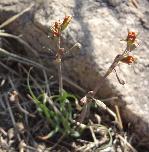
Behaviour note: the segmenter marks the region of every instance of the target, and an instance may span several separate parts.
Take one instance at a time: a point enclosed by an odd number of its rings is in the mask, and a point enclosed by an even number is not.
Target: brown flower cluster
[[[137,36],[138,34],[137,33],[132,31],[128,31],[128,33],[127,37],[125,41],[127,42],[127,46],[125,51],[123,55],[123,59],[122,57],[121,62],[129,64],[133,63],[137,60],[136,59],[134,56],[130,56],[129,53],[130,52],[136,48],[139,44],[138,43]]]
[[[55,22],[53,26],[51,27],[51,31],[54,37],[60,37],[61,33],[65,28],[66,30],[66,28],[69,24],[72,18],[71,16],[65,16],[65,17],[62,22],[60,20]]]

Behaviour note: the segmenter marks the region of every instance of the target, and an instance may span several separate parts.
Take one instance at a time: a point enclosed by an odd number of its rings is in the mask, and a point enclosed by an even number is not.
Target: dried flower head
[[[54,37],[59,37],[60,36],[62,31],[65,29],[66,29],[66,28],[69,24],[72,18],[71,16],[67,16],[63,19],[62,23],[60,20],[54,23],[54,24],[51,28],[52,33]]]
[[[128,34],[127,38],[127,42],[135,43],[133,42],[136,40],[137,34],[136,32],[129,31]]]
[[[55,38],[55,36],[59,37],[61,33],[61,25],[60,21],[56,22],[55,22],[53,26],[51,28],[52,33]]]
[[[132,56],[128,56],[124,57],[121,61],[121,62],[129,64],[134,63],[136,60],[136,58]]]
[[[132,31],[128,31],[128,34],[126,39],[121,41],[126,41],[127,43],[127,49],[126,47],[127,52],[130,52],[135,49],[139,46],[139,42],[137,38],[138,34],[137,32]]]

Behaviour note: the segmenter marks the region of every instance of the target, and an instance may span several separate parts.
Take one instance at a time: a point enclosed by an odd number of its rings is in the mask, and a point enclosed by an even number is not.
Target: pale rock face
[[[136,131],[146,134],[149,130],[149,121],[148,117],[149,113],[149,91],[148,87],[149,81],[149,10],[148,12],[149,5],[149,1],[145,0],[140,0],[137,9],[130,1],[124,0],[123,1],[117,0],[66,0],[62,1],[56,0],[51,1],[49,0],[37,0],[32,10],[21,17],[14,23],[8,26],[9,31],[15,34],[22,34],[24,39],[35,48],[38,52],[47,51],[43,47],[49,47],[53,48],[54,46],[51,41],[47,38],[49,26],[56,20],[63,18],[65,15],[72,15],[73,17],[71,24],[64,34],[64,38],[66,42],[63,46],[70,46],[76,42],[80,42],[82,45],[82,49],[73,58],[64,61],[63,67],[64,69],[64,74],[69,77],[88,91],[93,89],[98,80],[106,71],[117,54],[121,53],[121,51],[125,49],[125,43],[119,40],[126,38],[127,33],[127,29],[133,29],[139,32],[140,46],[133,52],[138,58],[138,63],[134,65],[128,65],[122,64],[118,70],[119,76],[127,82],[124,86],[120,85],[117,80],[114,73],[111,74],[105,82],[105,85],[98,91],[98,97],[104,98],[113,96],[118,94],[122,98],[118,101],[122,107],[122,112],[125,119],[134,123],[136,127]],[[31,4],[30,0],[0,0],[0,21],[2,22],[15,13],[17,13]],[[125,107],[123,103],[127,102]]]

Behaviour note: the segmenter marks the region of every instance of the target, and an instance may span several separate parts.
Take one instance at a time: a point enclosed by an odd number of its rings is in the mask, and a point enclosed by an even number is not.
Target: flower
[[[130,52],[139,46],[139,44],[137,38],[137,34],[138,36],[137,32],[129,31],[128,32],[128,33],[127,37],[125,41],[127,42],[127,50]]]
[[[134,63],[136,60],[136,58],[132,56],[128,56],[124,57],[121,61],[121,62],[129,64]]]
[[[65,29],[66,29],[66,28],[69,24],[72,18],[71,16],[66,16],[63,20],[63,21],[62,23],[59,19],[59,21],[54,23],[54,24],[51,28],[52,33],[54,37],[59,37],[60,36],[62,31]]]
[[[52,33],[55,38],[55,36],[59,37],[61,33],[61,25],[60,21],[56,22],[55,22],[53,26],[51,28]]]
[[[137,35],[137,33],[135,32],[129,31],[128,34],[127,38],[127,42],[133,43],[136,39]]]

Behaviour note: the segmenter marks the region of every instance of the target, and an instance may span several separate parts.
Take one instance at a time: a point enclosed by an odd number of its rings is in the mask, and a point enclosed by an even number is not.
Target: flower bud
[[[61,25],[60,21],[56,22],[55,22],[53,26],[51,28],[52,33],[55,38],[56,36],[59,37],[61,33]]]
[[[136,60],[136,58],[132,56],[128,56],[124,57],[121,61],[121,62],[129,64],[134,63]]]
[[[61,25],[61,31],[63,31],[69,24],[72,18],[72,16],[66,16],[63,21]]]
[[[136,40],[137,34],[138,33],[130,31],[128,32],[127,41],[130,41],[132,43]]]

